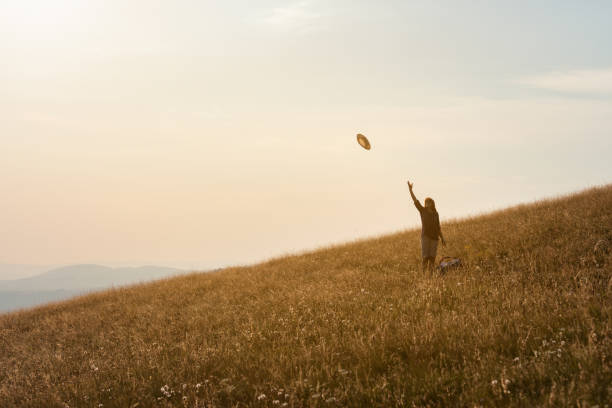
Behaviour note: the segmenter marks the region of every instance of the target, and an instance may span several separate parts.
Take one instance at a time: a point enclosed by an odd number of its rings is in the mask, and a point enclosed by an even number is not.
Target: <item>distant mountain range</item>
[[[34,265],[14,264],[10,264],[0,263],[0,281],[4,280],[8,280],[19,279],[39,275],[43,273],[59,267],[60,265]]]
[[[122,286],[164,278],[186,272],[180,269],[152,266],[114,268],[98,265],[72,265],[51,270],[36,276],[12,280],[0,280],[0,312],[4,312],[24,308],[31,307],[49,302],[63,300],[81,294],[93,291],[106,289],[115,286]]]

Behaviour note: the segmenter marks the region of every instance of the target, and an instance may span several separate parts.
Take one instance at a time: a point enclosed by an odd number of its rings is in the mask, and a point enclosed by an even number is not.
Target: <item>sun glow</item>
[[[24,1],[7,1],[2,4],[0,21],[6,32],[24,45],[30,46],[37,42],[47,45],[52,42],[69,40],[72,34],[85,28],[90,22],[88,10],[88,3],[75,0],[46,1],[42,0],[26,0]]]

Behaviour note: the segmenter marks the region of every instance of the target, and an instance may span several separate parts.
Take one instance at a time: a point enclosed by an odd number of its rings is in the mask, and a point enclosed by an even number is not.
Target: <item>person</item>
[[[433,273],[437,251],[438,241],[440,238],[443,246],[447,245],[440,227],[439,215],[436,209],[434,200],[428,196],[425,200],[425,206],[422,205],[416,197],[413,191],[413,183],[408,181],[409,190],[415,206],[420,214],[422,225],[421,237],[422,257],[422,264],[424,273],[428,270]]]

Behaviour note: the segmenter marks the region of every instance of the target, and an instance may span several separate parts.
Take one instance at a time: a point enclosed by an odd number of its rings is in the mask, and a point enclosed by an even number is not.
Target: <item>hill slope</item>
[[[524,406],[542,405],[579,406],[611,403],[611,258],[601,242],[612,243],[612,186],[607,186],[556,200],[547,201],[443,225],[450,246],[444,252],[462,257],[467,265],[442,277],[427,278],[419,270],[419,234],[416,230],[270,261],[256,266],[230,269],[212,274],[196,274],[87,296],[68,302],[0,317],[0,406],[140,407],[149,406]]]

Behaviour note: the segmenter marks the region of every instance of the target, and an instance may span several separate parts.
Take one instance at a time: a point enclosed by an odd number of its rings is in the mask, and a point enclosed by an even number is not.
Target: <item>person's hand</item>
[[[407,181],[408,186],[411,191],[413,187],[413,185],[414,184],[409,181]]]

